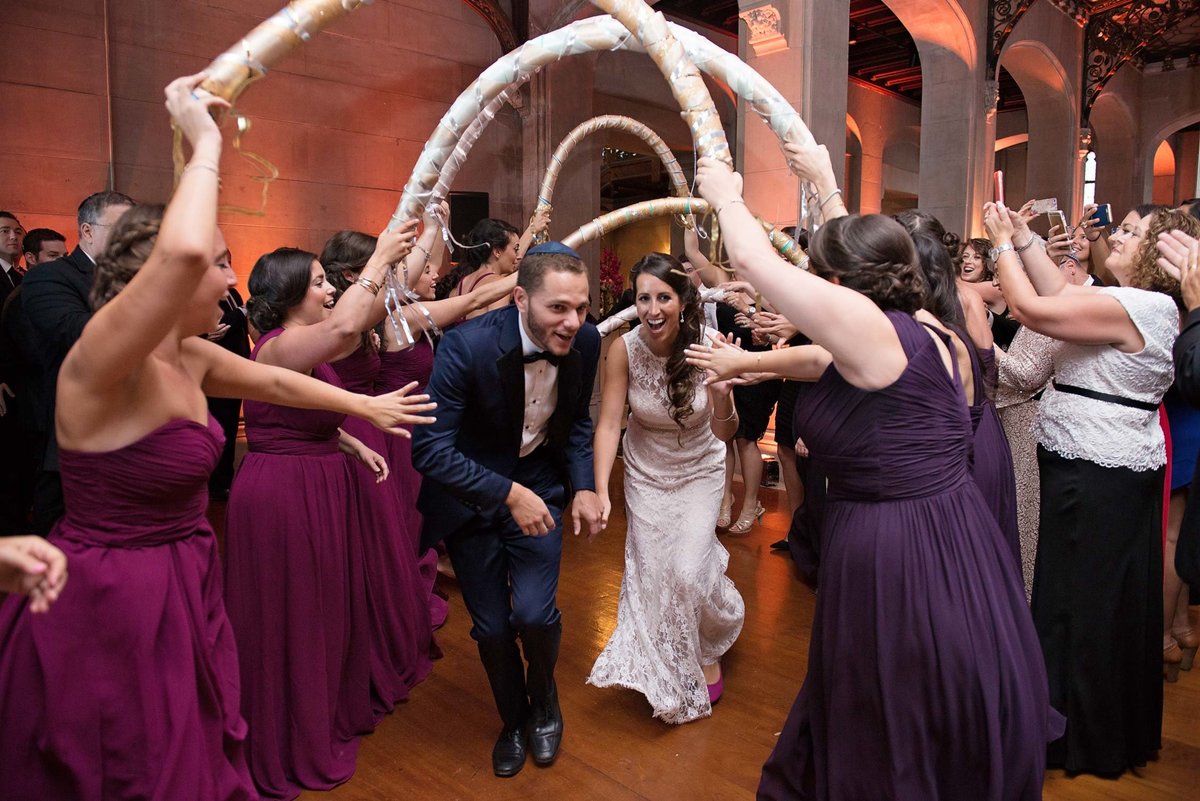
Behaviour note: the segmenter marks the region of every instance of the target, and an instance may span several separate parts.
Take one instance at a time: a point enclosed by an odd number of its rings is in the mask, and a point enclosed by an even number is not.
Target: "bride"
[[[644,693],[656,717],[670,723],[682,723],[707,716],[724,688],[720,660],[739,635],[744,619],[744,602],[725,572],[730,556],[714,535],[724,481],[724,443],[734,436],[738,423],[728,380],[705,386],[705,373],[685,363],[685,347],[706,340],[699,293],[676,258],[654,252],[641,259],[631,271],[639,325],[614,343],[607,358],[594,449],[595,479],[606,525],[611,508],[609,486],[626,398],[631,411],[624,443],[624,488],[628,528],[616,630],[593,667],[587,682],[597,686],[623,686]]]

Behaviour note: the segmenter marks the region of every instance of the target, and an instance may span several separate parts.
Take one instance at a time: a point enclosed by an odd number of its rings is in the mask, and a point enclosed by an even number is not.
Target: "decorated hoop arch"
[[[421,154],[388,226],[392,228],[421,215],[425,208],[442,200],[473,144],[503,103],[538,70],[568,55],[624,49],[647,53],[666,79],[692,135],[694,146],[700,157],[714,157],[731,164],[729,147],[711,96],[697,68],[725,83],[762,118],[782,142],[814,143],[813,138],[797,112],[765,79],[741,60],[696,33],[668,22],[641,0],[591,0],[609,15],[584,19],[529,40],[491,65],[458,97],[439,122]],[[208,66],[209,77],[201,87],[233,102],[250,83],[265,76],[271,65],[336,19],[371,1],[367,0],[294,0],[257,27]],[[408,287],[389,276],[394,313],[401,294],[412,299]],[[791,242],[768,226],[777,247],[788,256]],[[586,237],[608,226],[595,221],[576,233]],[[654,208],[668,214],[669,202]],[[797,249],[792,259],[798,263],[802,257]],[[631,211],[623,219],[634,219]]]

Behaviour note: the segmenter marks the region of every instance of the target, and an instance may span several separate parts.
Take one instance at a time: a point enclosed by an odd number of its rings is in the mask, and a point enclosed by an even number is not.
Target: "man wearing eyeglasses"
[[[19,313],[30,328],[37,351],[36,355],[44,389],[41,407],[43,429],[46,433],[41,466],[34,491],[33,506],[33,532],[45,536],[64,512],[56,439],[54,433],[54,414],[57,377],[63,360],[92,315],[89,299],[96,259],[104,251],[114,224],[135,202],[126,195],[116,192],[100,192],[89,196],[79,206],[77,217],[79,245],[67,257],[36,266],[28,272],[22,284]]]

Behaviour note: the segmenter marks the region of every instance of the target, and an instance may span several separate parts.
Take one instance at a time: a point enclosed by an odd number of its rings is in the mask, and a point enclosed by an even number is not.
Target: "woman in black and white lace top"
[[[1048,669],[1051,703],[1068,717],[1066,736],[1051,744],[1048,765],[1111,776],[1145,763],[1161,746],[1162,689],[1159,648],[1162,620],[1162,508],[1166,447],[1157,409],[1173,378],[1171,347],[1179,330],[1180,284],[1155,264],[1157,232],[1180,227],[1183,216],[1165,209],[1130,213],[1110,239],[1112,251],[1105,265],[1121,283],[1118,287],[1070,286],[1041,248],[1029,247],[1032,235],[1021,220],[1002,206],[987,204],[984,214],[1001,283],[1012,317],[1033,330],[1062,342],[1052,352],[1054,377],[1041,401],[1035,428],[1041,477],[1041,509],[1032,608]]]

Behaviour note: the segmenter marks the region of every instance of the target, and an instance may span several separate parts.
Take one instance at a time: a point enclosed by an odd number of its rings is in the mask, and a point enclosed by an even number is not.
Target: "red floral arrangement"
[[[600,269],[599,273],[601,318],[607,314],[616,303],[624,289],[624,280],[621,269],[621,263],[614,251],[608,248],[602,248],[600,258]]]

